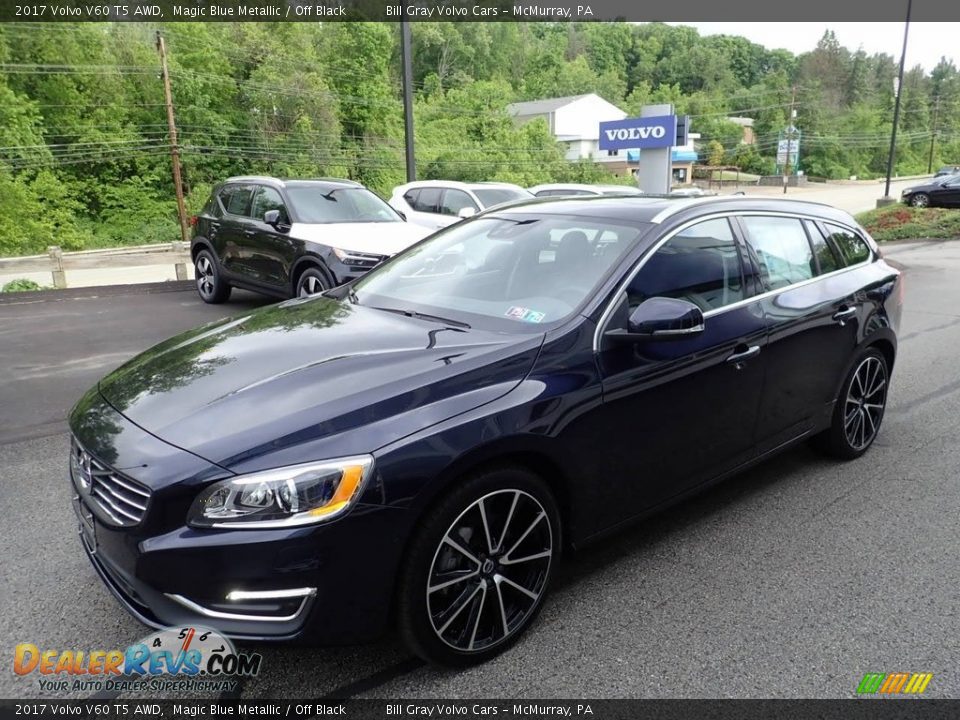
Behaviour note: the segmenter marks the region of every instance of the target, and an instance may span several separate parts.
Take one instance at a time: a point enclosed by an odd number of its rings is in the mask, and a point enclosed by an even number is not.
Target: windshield
[[[523,189],[503,188],[499,187],[493,188],[471,188],[485,209],[495,205],[516,200],[525,199],[533,197],[531,193]]]
[[[348,223],[402,222],[402,218],[385,202],[365,188],[334,188],[302,185],[287,187],[287,193],[299,222],[310,224]]]
[[[600,283],[651,225],[644,223],[611,222],[602,219],[552,215],[538,216],[489,216],[451,226],[406,251],[362,277],[354,286],[354,299],[363,305],[438,317],[510,331],[529,330],[568,318],[590,297]]]

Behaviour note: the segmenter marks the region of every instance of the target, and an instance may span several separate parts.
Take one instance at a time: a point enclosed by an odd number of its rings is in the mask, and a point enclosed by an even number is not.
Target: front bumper
[[[355,534],[362,525],[367,537],[382,537],[384,521],[399,520],[400,510],[356,506],[350,515],[327,526],[299,532],[305,537],[286,537],[291,533],[266,531],[198,531],[186,527],[161,537],[141,539],[132,546],[126,530],[107,527],[84,508],[82,499],[74,498],[82,547],[98,575],[123,607],[141,622],[154,628],[194,624],[210,626],[235,639],[284,641],[293,640],[322,644],[353,643],[373,639],[386,628],[395,569],[399,556],[389,548],[400,544],[385,542],[382,548],[363,543]],[[278,590],[309,590],[282,603],[234,601],[228,597],[238,589],[253,594],[270,594]],[[94,542],[84,525],[94,523]]]
[[[387,626],[396,571],[407,527],[405,510],[361,502],[343,517],[315,526],[265,530],[199,529],[185,526],[188,506],[204,486],[230,474],[145,432],[110,407],[97,393],[89,393],[71,415],[71,427],[80,445],[101,463],[117,469],[152,492],[143,521],[122,528],[94,510],[88,491],[68,473],[70,492],[84,552],[112,594],[135,618],[152,627],[197,624],[214,628],[232,638],[252,640],[297,640],[321,644],[354,643],[376,638]],[[275,598],[277,591],[285,591],[291,597]]]

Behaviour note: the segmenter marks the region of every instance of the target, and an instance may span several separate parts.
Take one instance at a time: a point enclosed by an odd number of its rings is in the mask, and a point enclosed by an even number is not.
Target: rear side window
[[[811,241],[814,253],[819,265],[820,274],[824,274],[838,270],[843,266],[831,244],[827,242],[822,233],[816,224],[807,220],[806,225]]]
[[[418,188],[408,190],[404,193],[403,197],[406,202],[412,209],[416,209],[420,192]]]
[[[414,203],[411,205],[415,211],[430,213],[438,213],[439,209],[441,193],[441,188],[425,187],[420,189]]]
[[[670,239],[654,253],[631,282],[627,289],[629,304],[631,309],[653,296],[668,297],[686,300],[698,306],[704,313],[744,299],[743,283],[739,253],[728,220],[722,218],[701,222],[685,229]]]
[[[747,231],[747,242],[759,268],[761,282],[764,290],[776,290],[812,278],[816,273],[816,265],[808,239],[800,220],[795,218],[758,216],[742,216],[742,220]]]
[[[220,201],[227,213],[240,216],[249,216],[250,209],[253,192],[253,188],[246,186],[229,186],[220,192]]]
[[[847,229],[827,223],[826,226],[830,241],[838,250],[844,262],[848,266],[863,262],[870,258],[871,252],[865,240],[858,235]]]

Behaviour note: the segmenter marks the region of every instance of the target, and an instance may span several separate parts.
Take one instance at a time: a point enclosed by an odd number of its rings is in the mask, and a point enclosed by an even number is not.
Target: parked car
[[[533,186],[527,190],[536,197],[562,197],[608,195],[639,195],[643,193],[637,186],[590,184],[564,183],[550,183]]]
[[[906,188],[902,191],[901,200],[914,207],[960,207],[960,175],[949,175],[933,179],[928,182]]]
[[[944,166],[938,169],[934,175],[935,178],[940,178],[938,177],[960,174],[960,165],[953,165],[951,166]]]
[[[234,286],[284,298],[314,294],[356,278],[429,233],[422,226],[410,224],[386,202],[360,184],[346,180],[284,180],[268,177],[232,177],[214,189],[204,208],[191,222],[193,229],[191,248],[198,294],[207,304],[227,301]]]
[[[866,452],[881,431],[904,296],[899,271],[885,262],[872,239],[848,214],[819,204],[767,198],[662,199],[594,197],[514,204],[450,226],[340,288],[245,313],[180,335],[133,359],[95,385],[70,412],[72,494],[86,555],[121,604],[148,626],[210,624],[236,639],[341,643],[372,639],[395,621],[411,650],[430,661],[456,666],[483,661],[507,648],[529,627],[543,604],[564,548],[581,546],[809,438],[832,456],[851,461]]]
[[[530,198],[530,193],[517,184],[491,182],[466,183],[451,181],[417,181],[395,187],[390,200],[391,207],[404,214],[412,223],[420,224],[432,230],[442,228],[478,213],[482,210],[505,203]]]

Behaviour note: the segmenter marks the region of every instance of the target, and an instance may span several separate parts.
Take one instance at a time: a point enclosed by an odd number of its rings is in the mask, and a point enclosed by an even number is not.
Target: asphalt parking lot
[[[907,302],[884,429],[868,455],[852,463],[834,463],[802,446],[639,526],[569,558],[537,624],[514,649],[482,667],[458,672],[436,670],[413,660],[393,636],[371,646],[329,649],[263,647],[263,672],[241,688],[242,697],[578,698],[617,697],[851,697],[865,672],[933,672],[926,696],[960,698],[960,282],[960,242],[888,245],[885,254],[905,267]],[[45,649],[122,649],[148,631],[127,615],[103,587],[81,551],[65,479],[67,448],[64,415],[78,396],[101,375],[139,351],[177,331],[267,302],[242,292],[227,306],[204,306],[192,291],[163,288],[45,294],[0,304],[0,469],[0,558],[0,654],[7,669],[0,674],[0,696],[11,698],[41,695],[34,678],[18,678],[9,670],[14,644],[30,641]]]

